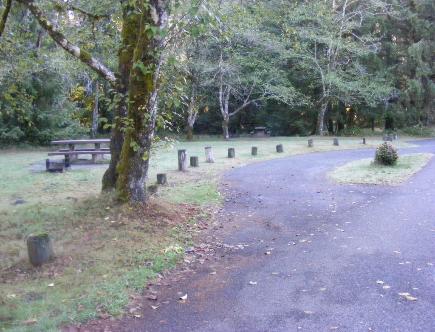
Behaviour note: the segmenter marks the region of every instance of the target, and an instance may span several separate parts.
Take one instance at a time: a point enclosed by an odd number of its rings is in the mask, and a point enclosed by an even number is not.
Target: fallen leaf
[[[398,294],[406,299],[406,300],[411,301],[416,301],[417,299],[417,298],[412,296],[408,293],[406,292],[402,292],[404,293],[398,293]]]
[[[23,321],[23,324],[28,325],[32,325],[37,323],[37,320],[35,319],[31,319]]]

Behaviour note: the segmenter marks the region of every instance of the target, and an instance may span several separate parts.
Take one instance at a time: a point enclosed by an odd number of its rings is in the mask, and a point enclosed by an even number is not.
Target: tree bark
[[[193,127],[188,124],[187,127],[186,132],[186,136],[187,140],[193,140]]]
[[[118,70],[119,82],[117,91],[114,102],[117,104],[114,110],[114,123],[111,132],[111,141],[110,145],[111,155],[111,160],[108,168],[103,176],[102,185],[103,192],[115,189],[118,178],[118,172],[117,167],[121,157],[121,153],[124,142],[123,122],[127,115],[127,97],[130,74],[133,62],[133,57],[135,46],[137,40],[140,23],[140,17],[137,13],[132,5],[127,3],[123,5],[123,25],[121,47],[118,53]]]
[[[95,138],[97,136],[98,128],[99,108],[99,86],[98,82],[96,82],[95,87],[95,98],[92,116],[91,136],[93,138]]]
[[[193,139],[193,128],[197,118],[198,114],[198,109],[196,91],[196,87],[195,83],[193,83],[191,95],[188,107],[187,114],[188,112],[187,121],[187,126],[186,131],[188,141]]]
[[[142,203],[146,201],[147,195],[145,184],[149,166],[150,150],[154,135],[157,112],[157,96],[161,62],[161,50],[163,46],[162,31],[166,27],[168,19],[167,8],[169,0],[149,0],[140,9],[141,15],[139,33],[134,51],[133,66],[130,73],[128,103],[127,125],[125,129],[125,141],[122,149],[120,162],[117,169],[119,173],[116,186],[118,198],[124,201],[129,201],[133,203]]]
[[[225,118],[222,122],[223,136],[225,140],[229,140],[230,137],[229,132],[229,118]]]
[[[12,5],[12,0],[7,0],[6,2],[5,9],[4,9],[0,19],[0,37],[1,37],[4,31],[9,13]]]
[[[316,133],[321,136],[325,134],[325,115],[327,110],[328,104],[328,102],[327,101],[323,101],[321,105],[321,107],[319,111],[317,120],[317,124],[316,129],[317,127]]]

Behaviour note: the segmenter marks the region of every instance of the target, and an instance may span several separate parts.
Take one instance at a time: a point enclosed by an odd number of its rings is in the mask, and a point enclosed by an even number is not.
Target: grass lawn
[[[430,160],[434,155],[426,153],[424,154],[415,154],[400,156],[396,165],[392,166],[386,166],[375,164],[372,159],[366,159],[350,162],[338,168],[329,174],[331,178],[340,183],[366,184],[397,185],[409,179],[413,175],[422,169]]]
[[[47,151],[39,149],[33,150],[1,150],[0,156],[0,330],[23,331],[46,331],[57,330],[61,325],[88,320],[99,316],[121,314],[131,295],[142,289],[146,283],[160,272],[174,267],[183,255],[185,247],[191,245],[198,221],[208,221],[209,216],[207,211],[220,203],[221,198],[217,190],[219,178],[223,171],[252,162],[310,152],[369,147],[375,147],[381,143],[379,138],[368,139],[368,144],[364,147],[359,139],[340,138],[340,147],[332,146],[332,138],[315,138],[315,148],[307,148],[307,138],[267,138],[263,139],[236,139],[228,142],[215,139],[190,142],[181,142],[158,147],[152,157],[149,184],[155,183],[156,172],[168,172],[168,185],[160,188],[157,194],[153,196],[149,208],[140,211],[115,204],[111,195],[100,195],[101,179],[106,166],[78,167],[63,174],[52,174],[34,171],[35,165],[43,166]],[[56,260],[38,269],[32,268],[27,262],[25,240],[28,234],[47,231],[53,238]],[[186,148],[189,156],[196,155],[200,157],[200,167],[184,173],[176,172],[178,148]],[[205,165],[204,146],[213,146],[216,163]],[[236,159],[226,159],[228,147],[236,148]],[[284,146],[284,153],[277,154],[274,147],[281,142]],[[251,146],[257,146],[259,150],[256,157],[250,156]],[[24,204],[15,205],[18,199],[25,200]],[[401,147],[406,147],[406,143],[397,143]]]

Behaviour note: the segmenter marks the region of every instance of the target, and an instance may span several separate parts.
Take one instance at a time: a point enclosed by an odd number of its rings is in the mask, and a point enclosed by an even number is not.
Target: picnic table
[[[110,139],[80,139],[78,140],[60,140],[52,141],[51,144],[54,145],[66,146],[69,148],[62,148],[56,151],[47,153],[50,156],[57,156],[61,155],[65,156],[65,163],[70,163],[70,161],[78,159],[79,155],[92,155],[92,162],[95,163],[105,155],[110,154],[110,150],[109,147],[102,147],[103,144],[110,144]],[[86,147],[86,145],[91,145],[89,144],[94,144],[94,148]],[[85,147],[79,147],[84,145]]]
[[[257,137],[265,137],[269,135],[269,133],[266,127],[256,127],[255,126],[254,131],[251,132],[251,135]]]

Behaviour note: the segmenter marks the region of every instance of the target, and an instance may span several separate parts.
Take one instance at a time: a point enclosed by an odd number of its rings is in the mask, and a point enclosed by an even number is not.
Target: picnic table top
[[[75,145],[82,144],[93,144],[110,143],[110,139],[81,139],[77,140],[60,140],[52,141],[51,144],[56,145],[66,145],[71,144]]]

